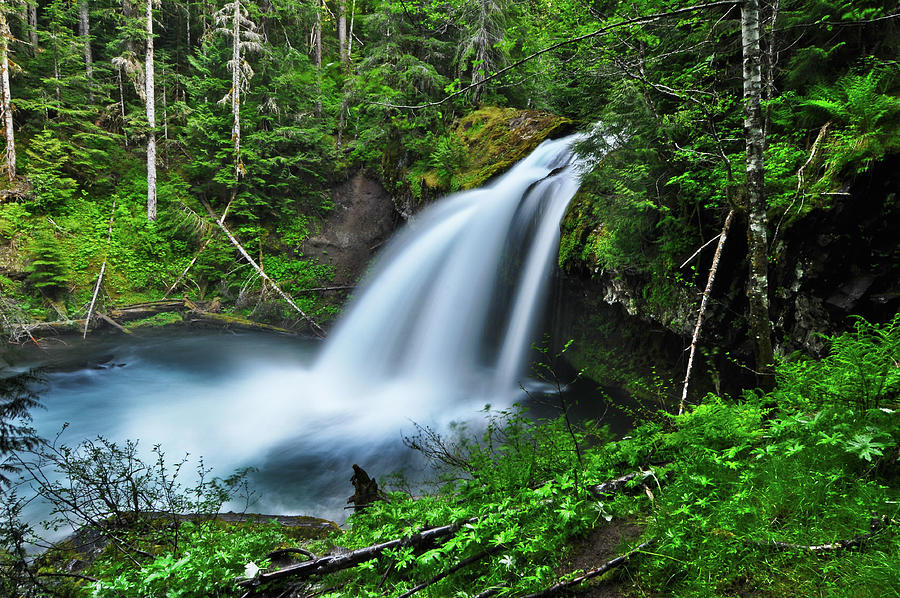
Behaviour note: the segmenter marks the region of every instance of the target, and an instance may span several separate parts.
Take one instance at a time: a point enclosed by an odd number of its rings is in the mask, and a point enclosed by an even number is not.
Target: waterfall
[[[450,196],[424,211],[387,245],[324,346],[308,339],[278,345],[272,337],[225,337],[192,333],[180,339],[148,337],[137,342],[113,337],[114,346],[98,348],[112,366],[54,373],[42,397],[48,409],[33,414],[35,430],[51,438],[67,422],[69,443],[100,434],[111,440],[144,439],[146,448],[160,443],[171,454],[204,455],[204,465],[224,474],[238,467],[254,466],[253,485],[265,489],[255,510],[274,513],[303,512],[342,520],[350,467],[356,462],[376,476],[404,468],[414,484],[424,467],[420,456],[398,442],[414,422],[446,431],[452,422],[480,424],[479,410],[487,403],[502,408],[523,397],[518,386],[524,382],[530,346],[539,325],[557,251],[560,220],[579,183],[578,167],[572,156],[572,138],[545,142],[505,175],[487,187]],[[34,522],[47,514],[34,511],[29,516]]]
[[[559,225],[569,201],[578,189],[580,175],[571,149],[576,136],[545,142],[503,176],[485,187],[448,196],[424,211],[395,236],[378,257],[323,348],[315,368],[321,379],[339,380],[345,391],[364,394],[386,386],[411,385],[420,400],[433,400],[434,394],[461,394],[486,397],[514,391],[520,385],[553,270],[558,247]]]

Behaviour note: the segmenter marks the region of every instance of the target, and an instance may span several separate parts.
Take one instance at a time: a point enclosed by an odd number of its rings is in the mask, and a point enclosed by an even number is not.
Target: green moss
[[[469,189],[481,186],[491,178],[501,173],[529,154],[544,140],[570,131],[573,126],[572,120],[552,114],[535,110],[520,110],[512,108],[484,107],[459,120],[452,129],[452,134],[466,147],[468,160],[463,170],[457,173],[460,188]]]
[[[162,312],[143,319],[134,321],[129,323],[123,327],[127,330],[131,330],[164,326],[172,324],[179,324],[184,321],[180,312]]]

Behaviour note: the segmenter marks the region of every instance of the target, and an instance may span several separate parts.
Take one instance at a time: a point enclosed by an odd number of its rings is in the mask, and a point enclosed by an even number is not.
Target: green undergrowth
[[[49,178],[62,176],[48,170],[48,185],[38,186],[20,202],[0,204],[0,289],[6,300],[2,306],[4,322],[84,318],[102,268],[104,278],[97,294],[97,310],[162,299],[172,284],[181,279],[169,296],[208,300],[219,296],[226,309],[261,320],[283,323],[296,316],[269,285],[265,285],[211,220],[200,214],[206,213],[183,180],[174,174],[159,181],[159,218],[155,223],[146,219],[146,188],[136,164],[112,190],[82,189],[55,186]],[[320,294],[304,294],[304,289],[325,286],[333,279],[333,269],[301,255],[301,244],[321,224],[313,209],[309,214],[287,213],[264,220],[241,214],[231,215],[227,223],[251,255],[262,261],[267,274],[290,294],[296,293],[297,304],[315,319],[328,320],[335,316],[338,307],[323,301]]]
[[[444,435],[422,425],[404,442],[430,460],[434,486],[427,494],[398,491],[349,518],[346,533],[304,544],[319,555],[337,544],[352,550],[409,535],[429,527],[461,523],[459,532],[429,546],[401,545],[357,567],[309,581],[304,590],[334,597],[397,596],[430,579],[416,596],[471,598],[494,587],[496,596],[526,596],[579,574],[563,563],[575,561],[574,547],[590,534],[625,527],[643,529],[639,538],[623,540],[605,555],[590,553],[594,567],[647,541],[653,544],[633,553],[627,564],[590,583],[610,585],[623,596],[886,596],[900,587],[900,489],[897,466],[900,430],[900,315],[882,326],[859,320],[854,332],[831,339],[831,354],[821,360],[790,357],[777,364],[778,385],[772,393],[746,392],[740,399],[709,395],[680,415],[663,412],[647,415],[627,437],[613,438],[598,421],[573,427],[561,400],[559,418],[535,422],[517,409],[486,412],[481,430],[458,424]],[[229,580],[250,561],[264,567],[266,552],[289,541],[266,526],[240,537],[200,536],[178,555],[169,550],[133,563],[100,559],[85,572],[104,581],[93,586],[92,595],[174,596],[239,595]],[[589,489],[594,485],[637,470],[653,472],[630,482],[622,492],[596,496]],[[474,561],[438,580],[439,575],[470,557]],[[286,587],[269,587],[267,595],[279,595]],[[848,549],[826,545],[852,540]]]

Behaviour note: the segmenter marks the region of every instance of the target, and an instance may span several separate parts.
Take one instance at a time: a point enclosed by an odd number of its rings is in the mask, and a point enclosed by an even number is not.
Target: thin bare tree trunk
[[[109,250],[111,243],[111,236],[114,220],[116,204],[115,198],[112,205],[112,212],[109,220],[107,246],[106,253],[107,257],[104,258],[101,268],[85,320],[83,335],[83,340],[86,339],[86,335],[90,324],[95,305],[101,285],[107,264]]]
[[[773,329],[769,318],[766,197],[764,184],[765,176],[763,153],[766,141],[764,131],[761,104],[763,88],[761,63],[762,59],[758,0],[745,0],[741,7],[743,62],[743,78],[745,113],[744,124],[746,144],[747,201],[748,205],[748,239],[750,259],[750,274],[748,284],[748,296],[750,307],[750,330],[755,347],[758,382],[763,389],[771,388],[774,381],[772,374],[773,354],[771,337]]]
[[[55,90],[55,94],[57,102],[57,111],[61,103],[60,77],[59,66],[59,61],[57,39],[55,28],[51,34],[52,48],[52,60],[54,80]]]
[[[211,237],[206,239],[191,261],[176,280],[167,290],[163,297],[164,301],[169,295],[184,278],[196,262],[211,241]]]
[[[84,48],[85,69],[87,84],[89,90],[88,99],[90,103],[94,103],[93,90],[93,69],[92,50],[90,38],[90,25],[88,0],[81,0],[79,3],[79,35],[83,38]]]
[[[11,105],[11,99],[8,52],[8,43],[11,36],[5,14],[0,9],[0,86],[2,86],[2,111],[6,142],[5,154],[7,175],[10,181],[14,179],[16,172],[16,158],[14,134],[14,126]]]
[[[352,0],[351,7],[351,15],[348,34],[347,37],[347,60],[348,64],[351,60],[352,56],[353,34],[355,17],[355,6],[356,0]]]
[[[124,96],[124,88],[121,67],[117,71],[117,79],[120,98],[119,104],[120,108],[120,114],[122,121],[122,132],[125,146],[128,147],[128,135],[125,127],[126,123],[126,118]]]
[[[686,403],[689,383],[700,332],[708,301],[713,286],[720,260],[722,250],[724,246],[734,215],[734,211],[732,208],[727,215],[718,242],[713,258],[706,286],[701,301],[696,325],[693,333],[689,356],[678,414],[682,414]]]
[[[157,217],[157,182],[156,159],[156,133],[154,67],[153,20],[153,0],[146,0],[146,32],[147,36],[145,62],[145,77],[146,113],[148,124],[147,157],[147,217],[149,221],[155,221]]]

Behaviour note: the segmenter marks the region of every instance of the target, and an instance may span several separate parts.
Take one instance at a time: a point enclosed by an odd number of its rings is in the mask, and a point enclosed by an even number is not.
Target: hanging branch
[[[537,51],[491,74],[483,79],[473,83],[449,95],[438,101],[417,105],[397,105],[388,103],[372,102],[374,104],[392,108],[405,109],[419,109],[441,105],[450,100],[466,93],[539,56],[564,46],[605,34],[610,31],[624,26],[644,24],[664,18],[720,6],[732,6],[740,4],[744,0],[723,0],[712,2],[625,20],[606,25],[590,33],[560,41]]]
[[[296,304],[291,297],[284,292],[263,270],[250,255],[237,239],[225,225],[223,219],[218,217],[205,199],[199,199],[211,217],[245,259],[256,271],[263,280],[271,285],[280,296],[296,311],[304,318],[311,327],[316,335],[320,337],[324,337],[326,333],[317,323],[300,308]]]
[[[97,281],[89,307],[85,321],[83,333],[83,340],[86,340],[86,335],[92,316],[107,263],[108,256],[111,243],[111,236],[115,213],[116,201],[114,198],[112,208],[112,212],[109,220],[107,245],[106,252]]]
[[[728,213],[725,220],[713,258],[706,286],[701,300],[701,304],[699,309],[697,322],[693,333],[685,379],[683,385],[681,401],[680,401],[678,414],[681,415],[684,411],[687,396],[690,377],[703,319],[711,292],[719,264],[722,250],[726,240],[734,215],[734,209],[731,209]]]

